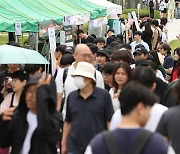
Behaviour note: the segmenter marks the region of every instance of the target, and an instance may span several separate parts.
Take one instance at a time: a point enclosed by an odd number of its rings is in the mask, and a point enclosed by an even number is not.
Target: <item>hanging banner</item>
[[[56,43],[55,30],[54,28],[48,28],[49,39],[50,45],[50,49],[55,49],[56,47]]]
[[[21,24],[20,22],[15,22],[15,35],[22,35],[22,31]]]
[[[70,25],[75,25],[73,24],[77,25],[80,25],[85,23],[89,21],[90,19],[90,13],[83,15],[68,16],[65,17],[65,26]]]
[[[48,28],[49,39],[50,47],[51,62],[51,66],[52,74],[54,75],[56,68],[56,61],[54,53],[56,48],[56,44],[55,29],[53,28]]]
[[[64,26],[65,36],[65,44],[68,46],[73,46],[73,39],[72,26],[70,25],[66,26]]]
[[[138,21],[136,14],[136,12],[134,11],[132,12],[131,13],[135,23],[136,29],[139,31],[141,31]]]

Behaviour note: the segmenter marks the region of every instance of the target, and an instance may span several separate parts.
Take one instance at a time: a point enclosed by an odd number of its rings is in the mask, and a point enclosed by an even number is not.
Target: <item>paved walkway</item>
[[[179,33],[180,35],[180,19],[174,19],[173,22],[169,22],[167,23],[168,35],[168,42],[172,42],[170,41],[177,39],[176,37]]]

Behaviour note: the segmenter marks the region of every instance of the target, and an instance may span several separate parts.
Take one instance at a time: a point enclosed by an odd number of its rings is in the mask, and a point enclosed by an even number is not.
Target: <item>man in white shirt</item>
[[[61,107],[61,105],[63,94],[64,92],[65,98],[69,97],[67,96],[73,91],[79,89],[75,86],[74,82],[74,78],[71,75],[71,73],[75,71],[76,65],[77,67],[78,62],[87,62],[91,63],[93,61],[92,52],[88,46],[84,44],[80,44],[76,46],[74,55],[75,61],[72,65],[68,67],[67,76],[65,81],[63,84],[63,75],[64,69],[60,69],[57,74],[56,80],[57,92],[58,99],[57,106],[57,110],[59,111]],[[104,85],[103,78],[100,72],[98,71],[97,70],[95,74],[96,80],[96,86],[97,86],[104,89]],[[66,111],[66,99],[65,100],[65,103],[63,107],[63,111],[62,112],[64,117],[65,117]]]
[[[142,44],[149,53],[150,50],[148,44],[141,39],[142,33],[143,32],[137,31],[134,33],[134,38],[135,42],[134,40],[130,45],[131,45],[131,50],[132,56],[135,51],[135,47],[139,44]]]

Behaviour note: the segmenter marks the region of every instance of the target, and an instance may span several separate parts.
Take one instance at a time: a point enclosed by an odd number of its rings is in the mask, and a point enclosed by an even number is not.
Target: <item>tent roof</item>
[[[25,32],[38,32],[38,21],[55,20],[57,24],[62,22],[65,16],[81,15],[90,13],[90,19],[94,19],[99,17],[102,16],[106,16],[107,10],[106,12],[106,8],[97,5],[90,2],[86,0],[0,0],[0,31],[14,32],[15,28],[14,23],[17,22],[21,22],[22,26],[22,31]]]
[[[107,15],[110,15],[112,10],[115,9],[118,11],[120,11],[122,15],[122,6],[120,5],[115,4],[106,0],[87,0],[97,5],[99,5],[107,8]]]

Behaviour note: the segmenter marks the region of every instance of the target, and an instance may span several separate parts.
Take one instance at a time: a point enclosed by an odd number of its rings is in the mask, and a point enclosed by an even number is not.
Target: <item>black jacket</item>
[[[44,85],[38,88],[37,91],[37,100],[36,104],[37,116],[38,125],[33,134],[31,140],[31,145],[29,153],[32,154],[55,154],[56,152],[56,145],[59,140],[60,133],[60,129],[62,126],[62,116],[61,114],[56,112],[56,91],[55,84],[54,80],[52,80],[50,85]],[[12,146],[12,150],[11,154],[19,154],[21,151],[25,138],[28,128],[28,124],[26,118],[28,110],[28,109],[25,102],[25,96],[26,90],[28,86],[26,86],[22,94],[20,101],[20,103],[13,116],[11,121],[5,122],[0,117],[0,147],[5,147]]]

